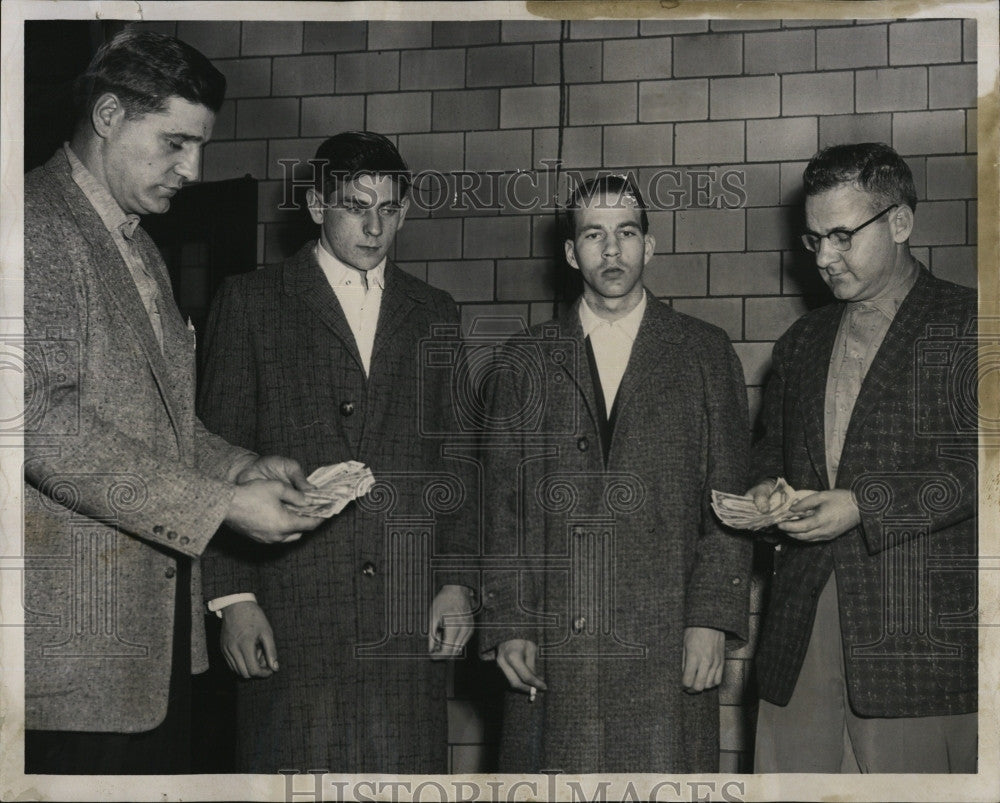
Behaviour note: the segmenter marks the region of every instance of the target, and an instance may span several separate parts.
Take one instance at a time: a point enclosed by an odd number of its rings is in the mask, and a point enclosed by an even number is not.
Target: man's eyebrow
[[[205,138],[200,135],[195,135],[177,131],[166,131],[163,136],[180,139],[186,142],[203,142]]]

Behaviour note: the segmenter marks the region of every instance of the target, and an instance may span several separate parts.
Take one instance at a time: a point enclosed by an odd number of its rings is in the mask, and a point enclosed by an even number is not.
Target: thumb
[[[299,490],[281,482],[278,489],[278,498],[282,501],[295,506],[305,506],[309,504],[309,499]]]
[[[309,482],[298,462],[294,460],[288,460],[286,466],[286,473],[293,486],[300,491],[315,490],[316,486]]]

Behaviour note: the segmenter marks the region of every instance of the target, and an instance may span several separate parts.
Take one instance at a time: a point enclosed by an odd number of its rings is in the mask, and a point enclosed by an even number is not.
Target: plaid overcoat
[[[162,352],[127,266],[93,206],[73,180],[66,155],[60,149],[49,162],[25,176],[24,301],[25,350],[24,491],[25,718],[28,729],[139,733],[159,725],[167,712],[179,556],[192,561],[192,666],[195,672],[207,668],[198,558],[222,521],[235,491],[225,475],[254,456],[209,433],[195,417],[195,340],[177,311],[163,258],[140,226],[133,237],[160,290],[163,337]]]
[[[614,428],[606,462],[602,453],[599,412],[577,307],[500,351],[488,434],[483,443],[486,495],[483,609],[479,642],[485,654],[507,639],[526,638],[541,646],[538,670],[549,688],[532,703],[522,692],[507,692],[501,740],[500,772],[555,770],[571,773],[709,772],[718,771],[719,690],[687,695],[681,685],[683,631],[689,625],[725,630],[730,647],[747,639],[751,541],[722,527],[710,511],[710,489],[742,493],[748,445],[747,403],[741,366],[724,331],[676,312],[650,296],[617,396]]]
[[[365,377],[355,341],[338,300],[314,257],[315,240],[283,263],[228,279],[214,301],[209,320],[199,409],[207,425],[237,444],[298,459],[307,474],[324,465],[355,459],[369,465],[378,483],[370,493],[297,542],[259,551],[239,543],[206,556],[206,598],[238,592],[254,592],[274,630],[280,668],[272,677],[238,683],[238,769],[259,772],[323,768],[336,772],[441,773],[447,771],[445,665],[427,658],[427,605],[437,587],[454,579],[430,568],[431,555],[458,552],[455,543],[470,535],[447,523],[453,507],[474,502],[456,482],[455,462],[440,457],[441,440],[420,435],[450,429],[450,384],[439,374],[424,382],[420,361],[420,343],[438,323],[457,327],[458,311],[451,297],[388,263],[369,376]]]
[[[790,699],[808,645],[819,593],[835,568],[850,705],[861,716],[892,717],[958,714],[976,710],[977,671],[976,584],[977,531],[975,291],[935,278],[922,269],[917,281],[901,305],[864,380],[849,423],[836,480],[837,488],[853,489],[861,511],[861,525],[829,542],[809,544],[785,537],[776,547],[773,579],[756,658],[762,698],[783,706]],[[824,403],[831,353],[845,305],[836,302],[804,315],[777,341],[763,408],[764,435],[753,451],[756,481],[768,476],[784,476],[794,489],[829,489],[824,438]]]

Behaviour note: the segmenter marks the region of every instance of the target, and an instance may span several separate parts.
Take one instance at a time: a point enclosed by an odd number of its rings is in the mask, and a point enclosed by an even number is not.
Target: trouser
[[[786,772],[873,773],[975,773],[977,765],[977,713],[942,716],[887,718],[859,717],[851,711],[847,692],[835,573],[832,573],[821,594],[807,652],[792,696],[787,706],[780,706],[761,700],[758,717],[754,771],[761,773]]]
[[[176,595],[169,698],[166,719],[153,730],[139,733],[122,733],[25,730],[25,774],[86,774],[101,775],[124,774],[180,774],[191,772],[191,590],[191,561],[183,557],[178,559]]]

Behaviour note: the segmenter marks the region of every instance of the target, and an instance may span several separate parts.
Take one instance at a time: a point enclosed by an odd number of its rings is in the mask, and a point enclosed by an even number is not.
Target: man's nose
[[[372,208],[365,211],[364,226],[365,233],[372,237],[379,236],[382,232],[382,221],[377,208]]]
[[[612,256],[621,252],[621,245],[616,235],[613,235],[605,238],[604,245],[602,252],[603,256]]]
[[[816,262],[818,269],[825,270],[840,260],[840,251],[834,248],[828,237],[822,237],[819,242],[818,248],[816,252]]]
[[[184,149],[174,171],[186,181],[195,181],[198,177],[200,168],[201,152],[200,148]]]

